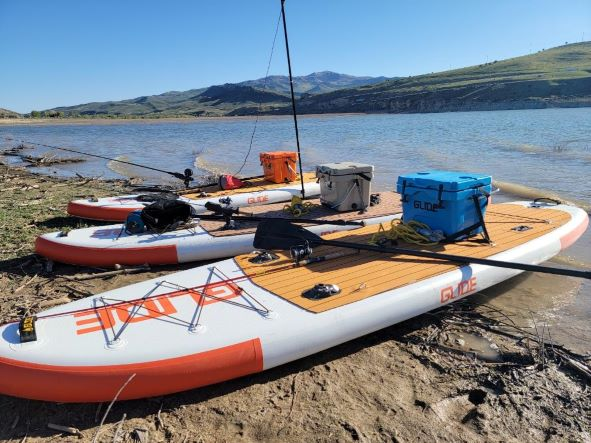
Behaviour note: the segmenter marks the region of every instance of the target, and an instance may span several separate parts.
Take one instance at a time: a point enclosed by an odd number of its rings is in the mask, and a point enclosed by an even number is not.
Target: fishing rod
[[[190,168],[185,169],[183,173],[174,172],[126,161],[99,155],[62,147],[27,141],[14,139],[9,137],[5,137],[6,140],[23,144],[27,144],[54,149],[65,151],[88,156],[98,158],[130,165],[163,173],[168,174],[183,181],[183,182],[187,188],[190,182],[194,180],[193,176],[193,172]]]
[[[298,126],[293,81],[290,56],[285,11],[284,6],[285,0],[281,0],[281,13],[282,17],[285,41],[288,66],[290,88],[291,96],[292,110],[294,122],[299,165],[301,188],[301,193],[303,200],[305,197],[304,177],[303,173],[300,146]]]
[[[272,223],[268,222],[259,223],[255,236],[253,245],[256,249],[273,250],[288,250],[295,251],[297,257],[300,249],[304,248],[308,251],[311,246],[320,245],[353,249],[390,254],[399,254],[466,264],[476,264],[488,266],[505,268],[582,278],[591,279],[591,271],[581,271],[503,261],[432,252],[395,247],[384,247],[333,240],[324,240],[319,236],[299,226],[294,225],[284,220],[277,220]]]

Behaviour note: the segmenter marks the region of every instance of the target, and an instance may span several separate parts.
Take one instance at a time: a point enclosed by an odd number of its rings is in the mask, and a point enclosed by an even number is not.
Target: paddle
[[[313,246],[323,245],[391,254],[401,254],[418,257],[448,261],[467,264],[479,264],[489,266],[560,275],[591,279],[591,271],[581,271],[534,265],[471,257],[394,247],[384,247],[333,240],[324,240],[319,236],[299,226],[293,225],[289,221],[282,219],[271,222],[262,222],[258,225],[253,244],[256,249],[275,250],[288,250],[306,245]]]
[[[231,216],[230,220],[250,222],[274,222],[285,221],[293,223],[311,224],[318,225],[324,225],[349,226],[347,225],[356,226],[366,226],[363,221],[332,220],[314,219],[287,219],[279,217],[242,216]],[[228,222],[228,218],[222,215],[212,214],[199,214],[194,217],[203,220],[223,221]]]

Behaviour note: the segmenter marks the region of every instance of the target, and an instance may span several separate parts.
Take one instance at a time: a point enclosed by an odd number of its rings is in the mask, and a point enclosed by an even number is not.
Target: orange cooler
[[[293,181],[297,178],[296,165],[298,158],[297,152],[287,151],[276,151],[272,152],[266,152],[260,153],[260,160],[263,167],[265,179],[275,183],[288,183]]]

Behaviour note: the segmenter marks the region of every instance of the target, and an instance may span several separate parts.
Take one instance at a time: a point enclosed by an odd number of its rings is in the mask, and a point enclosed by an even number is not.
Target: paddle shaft
[[[333,240],[328,240],[318,239],[317,244],[322,245],[348,248],[383,253],[408,255],[418,257],[443,260],[467,264],[476,264],[527,271],[591,279],[591,271],[581,271],[534,265],[471,257],[457,255],[414,250],[410,249],[393,247],[384,247],[346,242]]]
[[[246,216],[235,216],[231,216],[231,220],[240,221],[262,222],[265,221],[287,221],[293,223],[299,223],[321,225],[326,225],[349,226],[347,225],[356,226],[366,226],[363,221],[330,220],[312,219],[287,219],[279,217],[268,217]],[[195,217],[204,220],[211,220],[226,221],[225,217],[220,215],[206,214],[200,214]]]

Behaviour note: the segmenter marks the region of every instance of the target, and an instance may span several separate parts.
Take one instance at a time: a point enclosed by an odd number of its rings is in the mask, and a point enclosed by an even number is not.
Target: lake
[[[313,169],[316,164],[349,160],[372,164],[377,168],[374,187],[379,190],[394,189],[397,175],[426,169],[448,169],[490,174],[501,183],[502,192],[496,196],[499,201],[527,197],[540,192],[577,203],[589,212],[591,208],[591,187],[588,182],[591,169],[591,108],[392,115],[346,115],[302,116],[299,121],[304,169]],[[292,117],[263,117],[259,121],[253,138],[254,118],[159,121],[117,121],[107,124],[86,123],[78,124],[0,125],[0,146],[6,148],[14,145],[3,140],[7,136],[28,141],[68,147],[96,154],[123,159],[162,169],[181,172],[188,167],[195,169],[195,175],[221,171],[235,173],[243,164],[252,137],[252,150],[241,173],[246,176],[260,174],[259,152],[273,150],[294,150],[295,140]],[[585,353],[589,353],[591,338],[591,283],[563,277],[527,274],[485,293],[490,303],[518,313],[523,322],[532,324],[530,310],[539,323],[547,322],[555,339]],[[114,177],[143,176],[150,182],[170,182],[171,179],[140,168],[89,158],[85,163],[64,165],[43,171],[51,174]],[[554,263],[591,268],[591,235],[588,231],[583,238]],[[36,149],[29,152],[37,155],[42,152],[67,157],[75,155],[56,151]]]

